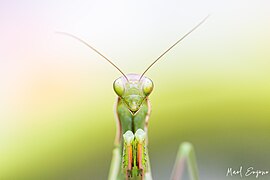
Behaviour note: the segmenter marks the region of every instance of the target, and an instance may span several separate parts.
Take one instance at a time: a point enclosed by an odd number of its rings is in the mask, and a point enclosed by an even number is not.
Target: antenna
[[[126,75],[119,69],[121,68],[119,68],[110,60],[101,53],[96,49],[83,40],[79,38],[74,35],[64,32],[56,32],[56,33],[69,36],[70,37],[74,38],[84,44],[88,47],[94,51],[106,60],[113,66],[124,76],[127,81],[128,81],[128,79]]]
[[[148,70],[162,57],[168,52],[175,46],[184,39],[195,30],[202,24],[207,20],[210,15],[207,16],[198,24],[192,29],[177,41],[164,52],[153,62],[149,65],[147,69],[141,74],[143,75],[141,75],[139,80],[141,80],[141,79]]]

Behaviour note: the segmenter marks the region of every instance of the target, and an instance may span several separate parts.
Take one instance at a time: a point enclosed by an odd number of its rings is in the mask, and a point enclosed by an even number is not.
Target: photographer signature
[[[241,166],[237,169],[229,168],[227,170],[226,176],[240,176],[242,179],[242,177],[255,176],[257,178],[259,178],[261,176],[268,175],[269,173],[269,171],[267,170],[258,170],[253,168],[255,167],[251,167],[253,166],[246,168],[248,169],[243,169],[243,166]]]

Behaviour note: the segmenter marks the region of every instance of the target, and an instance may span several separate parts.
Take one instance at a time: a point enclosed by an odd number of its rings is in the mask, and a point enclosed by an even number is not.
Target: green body
[[[148,97],[153,89],[153,82],[149,79],[145,77],[140,78],[140,76],[136,74],[128,74],[127,78],[121,77],[114,82],[114,90],[118,96],[116,101],[115,110],[117,125],[117,129],[115,143],[109,176],[108,180],[152,180],[150,164],[147,145],[148,145],[147,133],[151,107]],[[184,165],[188,164],[189,173],[192,180],[198,180],[198,175],[197,168],[193,146],[189,143],[182,143],[179,149],[171,179],[178,180],[182,177]]]
[[[147,97],[150,93],[148,94],[143,92],[143,88],[144,80],[140,81],[139,79],[140,75],[135,74],[126,75],[130,79],[126,82],[124,78],[120,78],[114,82],[115,84],[120,82],[124,87],[125,91],[119,91],[123,94],[120,94],[116,101],[116,105],[115,110],[118,127],[117,128],[117,133],[115,143],[116,146],[115,153],[118,153],[119,158],[118,162],[115,162],[115,166],[118,166],[118,171],[112,179],[144,179],[145,174],[150,174],[150,170],[149,159],[147,149],[147,134],[148,122],[150,114],[151,108],[150,103]],[[135,135],[133,139],[130,142],[125,140],[124,135],[126,133],[129,132],[131,136]],[[136,132],[141,132],[145,133],[145,138],[141,139],[139,135],[137,138]],[[132,159],[129,159],[129,148],[131,148],[132,154]],[[141,169],[139,166],[138,156],[141,158]],[[141,147],[141,151],[138,152],[139,147]],[[129,164],[131,164],[131,168],[128,168]]]
[[[150,113],[150,104],[148,99],[144,102],[143,103],[139,111],[134,115],[130,112],[123,101],[124,100],[118,99],[116,110],[116,111],[120,125],[118,130],[119,132],[120,130],[121,134],[119,141],[119,148],[122,149],[120,152],[123,156],[122,157],[122,162],[120,162],[120,171],[124,171],[123,172],[119,172],[120,177],[122,173],[125,173],[125,169],[127,166],[128,160],[126,149],[126,145],[122,138],[124,133],[130,130],[131,131],[135,134],[135,133],[138,129],[142,129],[147,132],[147,117],[149,117]],[[136,156],[137,149],[136,149],[138,141],[135,139],[132,143],[132,148],[134,153],[133,156],[133,163],[134,165],[132,169],[132,179],[136,179],[136,176],[139,176],[140,173],[137,164],[137,158],[136,160],[137,154]],[[147,151],[147,140],[145,140],[143,144],[144,148],[143,157],[142,156],[143,161],[143,165],[145,169],[145,171],[149,171],[150,170],[148,166],[147,165],[149,161],[149,159]]]
[[[121,130],[122,134],[129,130],[133,132],[134,133],[139,129],[147,130],[148,116],[150,116],[150,104],[148,99],[147,99],[143,102],[139,111],[134,115],[132,114],[126,106],[126,104],[119,98],[118,97],[116,111],[118,119],[119,120],[121,125]]]

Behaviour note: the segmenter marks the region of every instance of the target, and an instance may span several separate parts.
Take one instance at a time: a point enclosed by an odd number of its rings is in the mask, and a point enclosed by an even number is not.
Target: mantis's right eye
[[[122,97],[123,94],[125,89],[124,86],[123,82],[121,78],[117,79],[116,79],[113,84],[113,88],[117,95],[121,97]]]

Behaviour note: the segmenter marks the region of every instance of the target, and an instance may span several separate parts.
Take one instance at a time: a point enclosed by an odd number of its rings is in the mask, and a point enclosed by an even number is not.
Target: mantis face
[[[152,80],[146,77],[139,78],[141,77],[141,76],[137,74],[129,74],[127,75],[128,81],[126,78],[122,77],[119,78],[114,81],[113,86],[114,90],[119,97],[123,100],[127,107],[133,115],[139,110],[144,100],[149,96],[152,91],[154,86]]]
[[[148,78],[144,77],[144,75],[155,63],[175,46],[191,33],[201,25],[208,17],[207,15],[199,24],[198,24],[181,38],[177,41],[158,57],[155,61],[151,63],[141,75],[135,74],[131,74],[127,75],[123,72],[110,60],[96,49],[89,44],[83,40],[71,34],[63,32],[57,32],[68,36],[69,36],[76,39],[94,51],[99,55],[102,57],[118,70],[123,76],[115,80],[113,86],[114,90],[119,97],[124,101],[127,106],[127,107],[133,115],[139,110],[144,100],[149,96],[153,89],[153,82]]]

